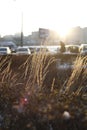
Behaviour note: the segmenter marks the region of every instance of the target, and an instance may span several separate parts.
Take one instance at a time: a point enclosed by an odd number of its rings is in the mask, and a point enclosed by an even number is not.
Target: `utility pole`
[[[23,46],[23,12],[21,8],[21,27],[20,40],[20,46]],[[12,0],[16,2],[18,1],[14,0]]]
[[[21,12],[21,46],[23,46],[23,12]]]

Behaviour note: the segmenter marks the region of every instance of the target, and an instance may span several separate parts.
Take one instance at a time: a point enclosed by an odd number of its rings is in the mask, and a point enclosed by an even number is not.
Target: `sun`
[[[66,38],[69,33],[70,29],[69,27],[65,26],[66,27],[62,26],[60,28],[59,26],[56,30],[57,33],[60,37],[62,39]]]

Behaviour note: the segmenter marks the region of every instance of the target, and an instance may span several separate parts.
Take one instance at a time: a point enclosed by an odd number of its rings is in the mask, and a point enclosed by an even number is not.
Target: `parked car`
[[[30,47],[26,47],[22,46],[24,47],[18,47],[16,51],[16,54],[26,54],[24,55],[28,54],[31,54],[31,52],[29,48]]]
[[[66,45],[65,48],[66,46],[66,50],[65,54],[71,53],[69,54],[75,54],[79,53],[79,45]]]
[[[9,47],[0,47],[0,55],[4,55],[11,54],[11,51]]]
[[[87,54],[87,44],[81,44],[80,49],[79,47],[80,54],[85,55]]]
[[[0,47],[9,47],[11,51],[12,52],[16,52],[17,47],[15,43],[14,42],[10,42],[4,41],[5,42],[0,42]]]

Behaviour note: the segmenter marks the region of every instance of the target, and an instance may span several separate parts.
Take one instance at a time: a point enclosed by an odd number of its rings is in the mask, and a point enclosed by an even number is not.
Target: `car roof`
[[[8,47],[0,47],[1,48],[10,48]]]
[[[81,46],[87,46],[87,44],[81,44]]]
[[[19,46],[18,48],[30,48],[26,46],[21,46],[23,47]]]

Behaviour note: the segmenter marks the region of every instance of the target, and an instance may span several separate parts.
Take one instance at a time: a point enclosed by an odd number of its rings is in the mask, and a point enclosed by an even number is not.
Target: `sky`
[[[23,15],[23,29],[24,35],[28,35],[32,33],[30,32],[37,31],[38,31],[39,28],[44,28],[54,30],[60,34],[62,36],[67,34],[72,27],[80,26],[81,27],[87,27],[87,19],[86,15],[87,9],[87,0],[0,0],[0,35],[5,35],[19,33],[21,32],[22,18]]]

